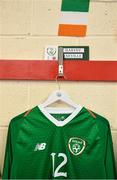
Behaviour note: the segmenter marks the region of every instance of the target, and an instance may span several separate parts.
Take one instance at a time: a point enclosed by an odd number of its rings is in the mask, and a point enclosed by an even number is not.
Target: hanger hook
[[[59,76],[58,74],[56,77],[56,83],[58,87],[59,92],[60,90],[60,84],[58,80]]]
[[[60,81],[57,79],[62,78],[67,79],[65,75],[61,76],[57,75],[56,78],[56,83],[58,87],[59,92],[61,89],[60,85]]]

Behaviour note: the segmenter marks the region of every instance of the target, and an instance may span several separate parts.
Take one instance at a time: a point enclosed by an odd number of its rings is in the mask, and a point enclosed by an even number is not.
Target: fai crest
[[[85,141],[80,138],[77,137],[73,137],[69,139],[68,145],[70,152],[74,155],[78,155],[82,153],[85,148],[86,144]]]
[[[50,48],[47,48],[47,54],[50,56],[54,56],[56,53],[56,48],[52,47],[48,47]]]

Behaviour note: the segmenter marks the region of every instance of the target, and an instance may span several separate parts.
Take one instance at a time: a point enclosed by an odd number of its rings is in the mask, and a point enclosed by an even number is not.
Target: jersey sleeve
[[[7,136],[6,148],[4,162],[3,171],[2,175],[2,179],[10,179],[10,174],[12,163],[12,145],[11,130],[11,125],[9,125]]]
[[[107,179],[116,179],[117,177],[115,164],[115,160],[113,146],[112,137],[110,127],[110,125],[108,129],[107,139],[106,152],[105,163],[106,173]]]
[[[14,151],[15,144],[19,130],[21,123],[21,121],[24,116],[26,112],[23,113],[13,118],[10,122],[8,129],[7,137],[6,146],[5,155],[3,169],[2,175],[2,179],[10,179],[11,171],[12,164]]]

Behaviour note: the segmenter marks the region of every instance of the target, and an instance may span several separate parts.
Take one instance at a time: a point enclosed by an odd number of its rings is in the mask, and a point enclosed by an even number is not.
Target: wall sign
[[[89,60],[89,46],[59,46],[59,49],[62,48],[63,48],[63,60]],[[60,54],[60,50],[59,51]]]

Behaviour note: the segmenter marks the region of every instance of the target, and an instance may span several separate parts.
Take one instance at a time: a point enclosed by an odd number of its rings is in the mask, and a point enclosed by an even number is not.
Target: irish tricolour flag
[[[62,0],[61,14],[60,17],[59,30],[58,35],[63,36],[85,36],[86,34],[88,20],[88,16],[89,6],[90,0]]]

